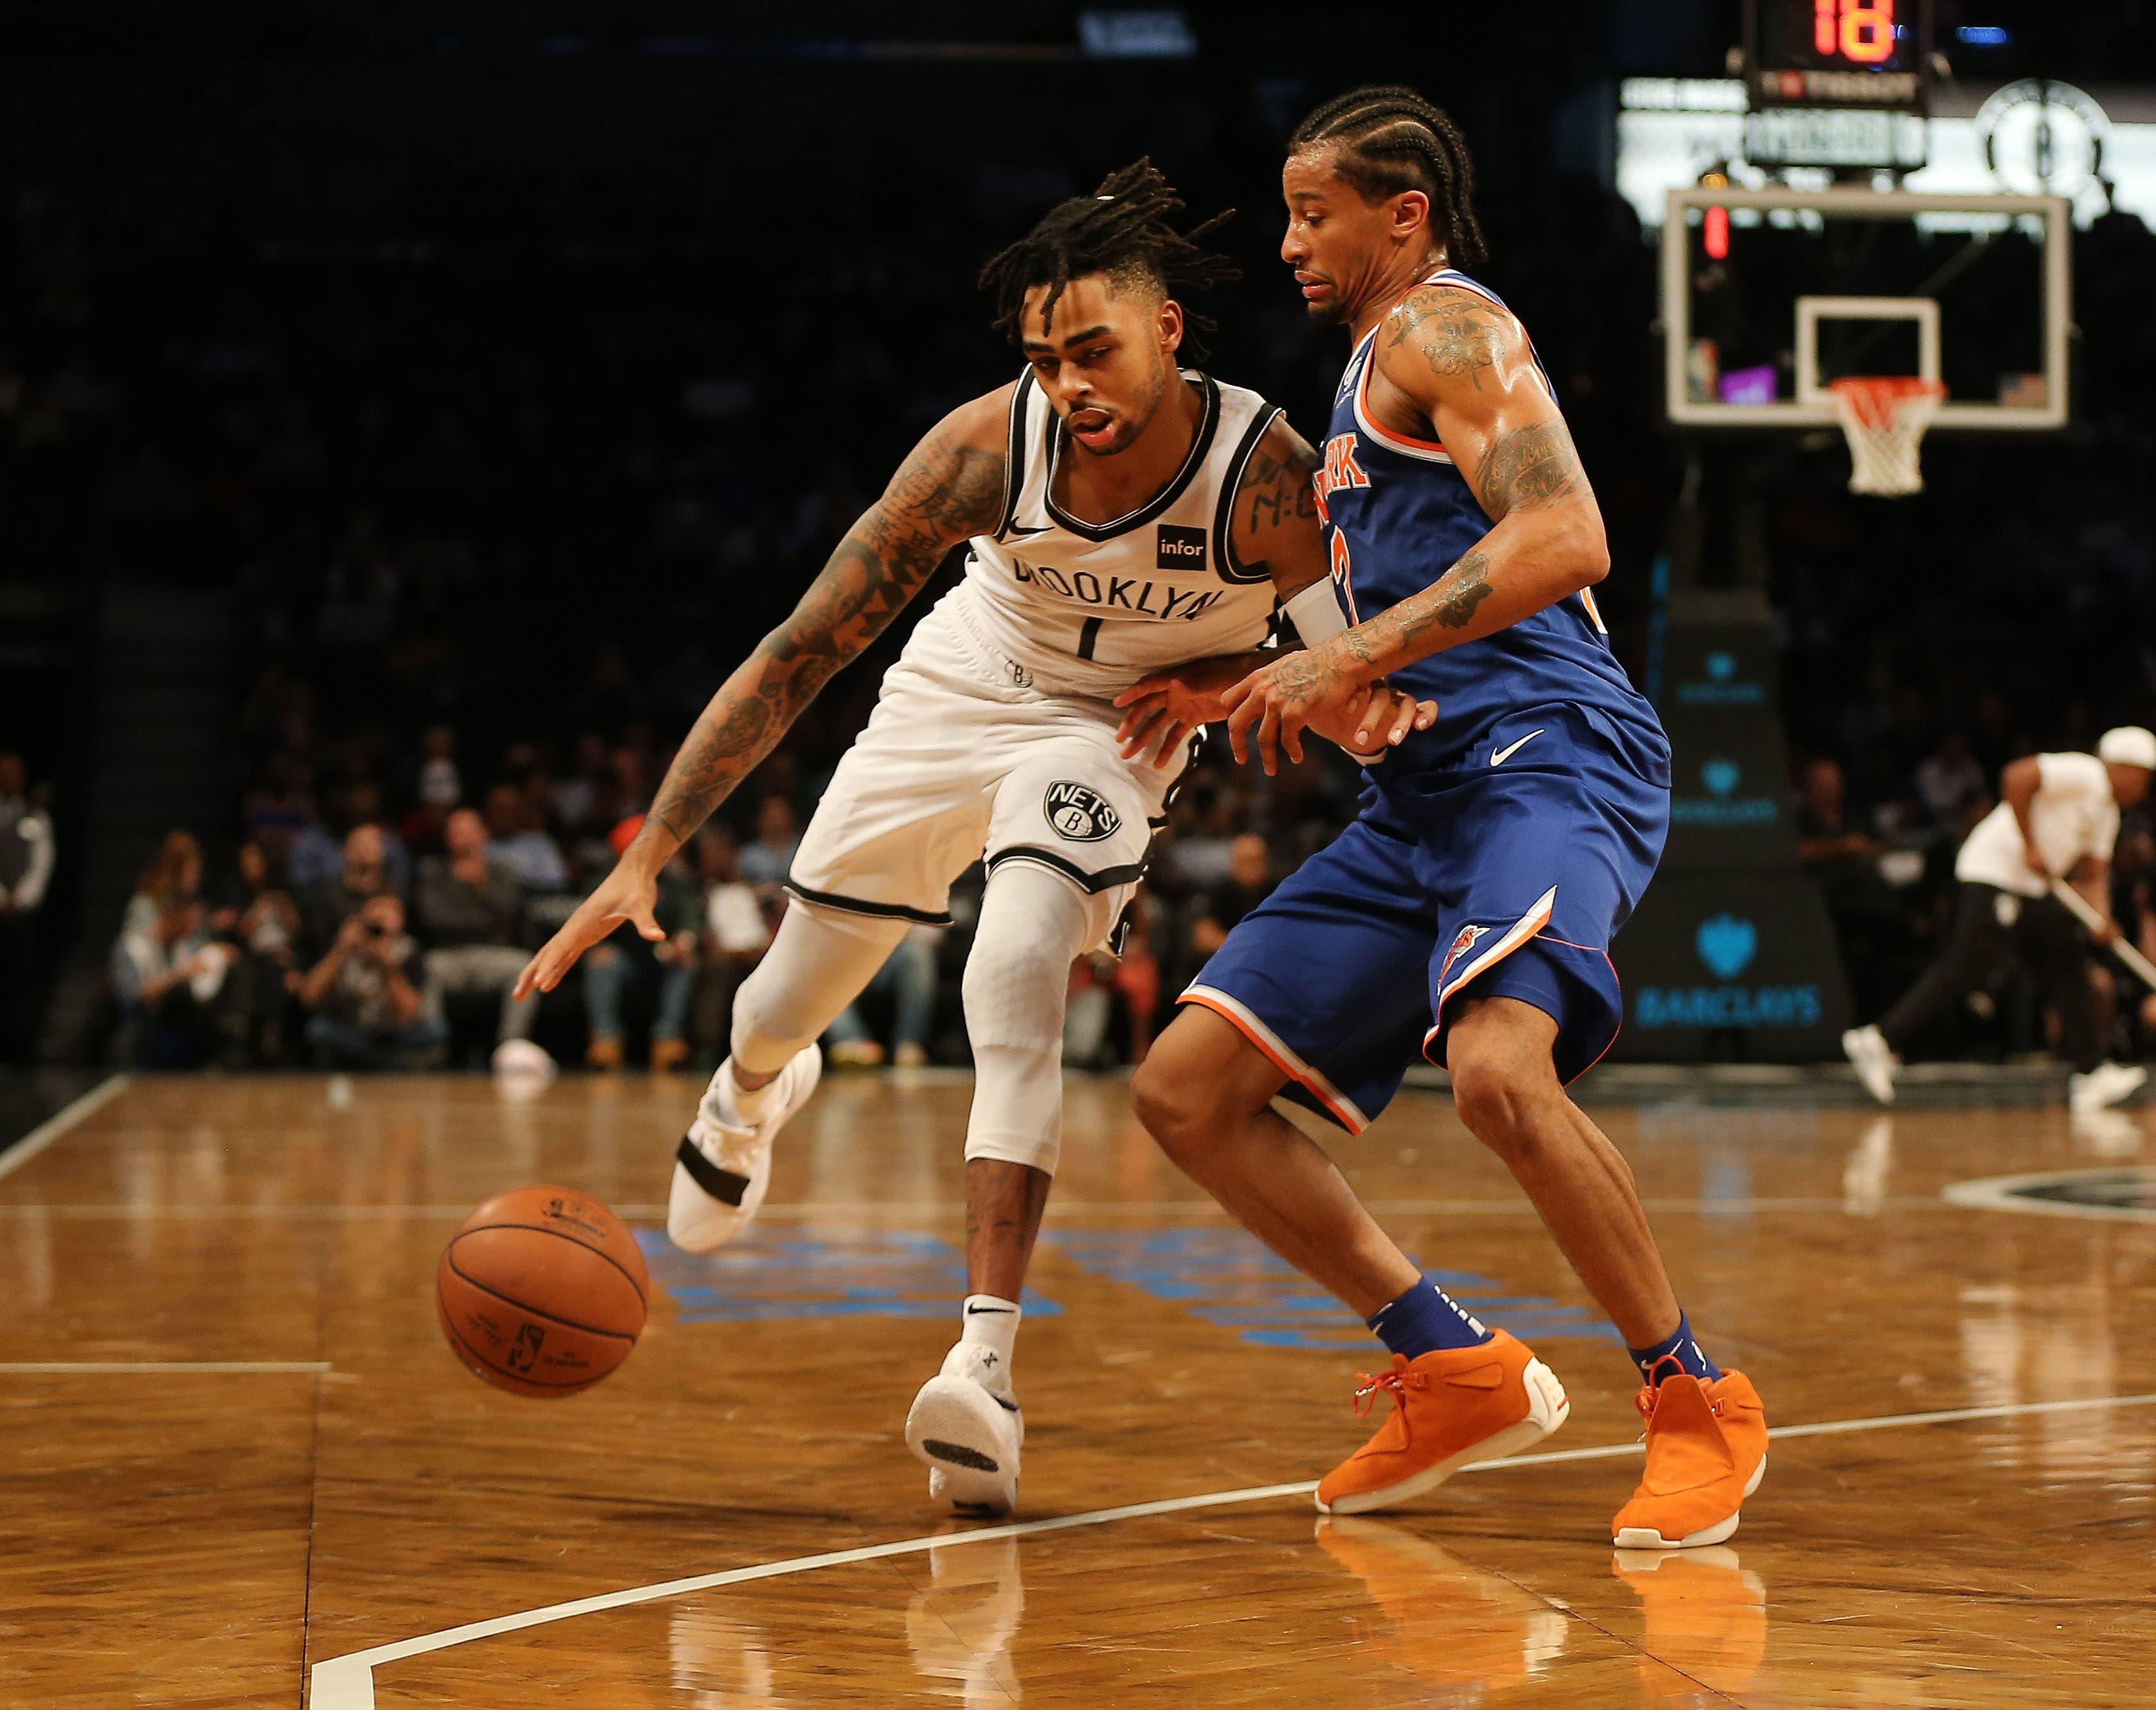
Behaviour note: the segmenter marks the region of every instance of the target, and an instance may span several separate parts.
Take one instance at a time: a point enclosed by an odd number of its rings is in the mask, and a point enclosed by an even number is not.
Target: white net
[[[1902,496],[1922,490],[1920,444],[1944,397],[1944,387],[1912,376],[1851,377],[1832,383],[1830,388],[1851,454],[1852,470],[1849,488],[1852,492],[1884,496]]]

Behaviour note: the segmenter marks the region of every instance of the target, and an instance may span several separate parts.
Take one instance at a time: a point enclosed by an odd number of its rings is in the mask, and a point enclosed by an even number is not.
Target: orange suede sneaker
[[[1762,1404],[1748,1379],[1736,1371],[1707,1382],[1681,1372],[1640,1391],[1635,1404],[1646,1421],[1646,1464],[1641,1483],[1613,1522],[1613,1540],[1619,1548],[1668,1549],[1720,1543],[1737,1531],[1741,1502],[1755,1491],[1763,1476],[1768,1438]]]
[[[1320,1482],[1315,1500],[1321,1512],[1352,1514],[1395,1505],[1435,1487],[1462,1467],[1518,1452],[1555,1430],[1568,1416],[1569,1403],[1556,1376],[1525,1345],[1501,1330],[1489,1342],[1471,1348],[1435,1350],[1411,1361],[1395,1354],[1391,1372],[1375,1377],[1363,1374],[1356,1397],[1358,1415],[1367,1413],[1379,1391],[1391,1395],[1394,1408],[1370,1440]]]

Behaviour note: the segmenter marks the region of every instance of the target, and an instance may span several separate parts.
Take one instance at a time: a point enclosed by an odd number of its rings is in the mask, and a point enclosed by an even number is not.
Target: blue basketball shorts
[[[1622,997],[1607,950],[1652,878],[1667,832],[1670,777],[1667,744],[1658,727],[1578,705],[1516,710],[1480,734],[1457,763],[1396,778],[1379,773],[1365,793],[1358,818],[1240,922],[1179,1000],[1219,1013],[1288,1077],[1285,1094],[1358,1133],[1389,1103],[1417,1051],[1443,1066],[1447,1027],[1465,997],[1507,996],[1534,1005],[1555,1020],[1554,1066],[1568,1084],[1595,1064],[1614,1042],[1622,1020]]]

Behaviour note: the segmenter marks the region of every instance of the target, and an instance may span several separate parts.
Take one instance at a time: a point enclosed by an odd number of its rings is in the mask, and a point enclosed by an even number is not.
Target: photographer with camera
[[[369,897],[338,928],[327,952],[300,982],[300,1003],[310,1013],[305,1035],[318,1067],[396,1070],[420,1067],[422,1060],[439,1051],[444,1038],[440,1021],[424,1014],[421,993],[408,971],[417,953],[414,942],[407,933],[403,901],[386,891]]]

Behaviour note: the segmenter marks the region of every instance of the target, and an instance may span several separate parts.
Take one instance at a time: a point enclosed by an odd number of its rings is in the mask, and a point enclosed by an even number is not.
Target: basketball
[[[436,1297],[441,1326],[452,1349],[470,1370],[492,1386],[521,1395],[552,1399],[586,1390],[618,1368],[632,1352],[645,1322],[649,1282],[645,1262],[629,1230],[603,1203],[572,1189],[536,1184],[500,1194],[480,1205],[453,1235],[438,1266]]]

